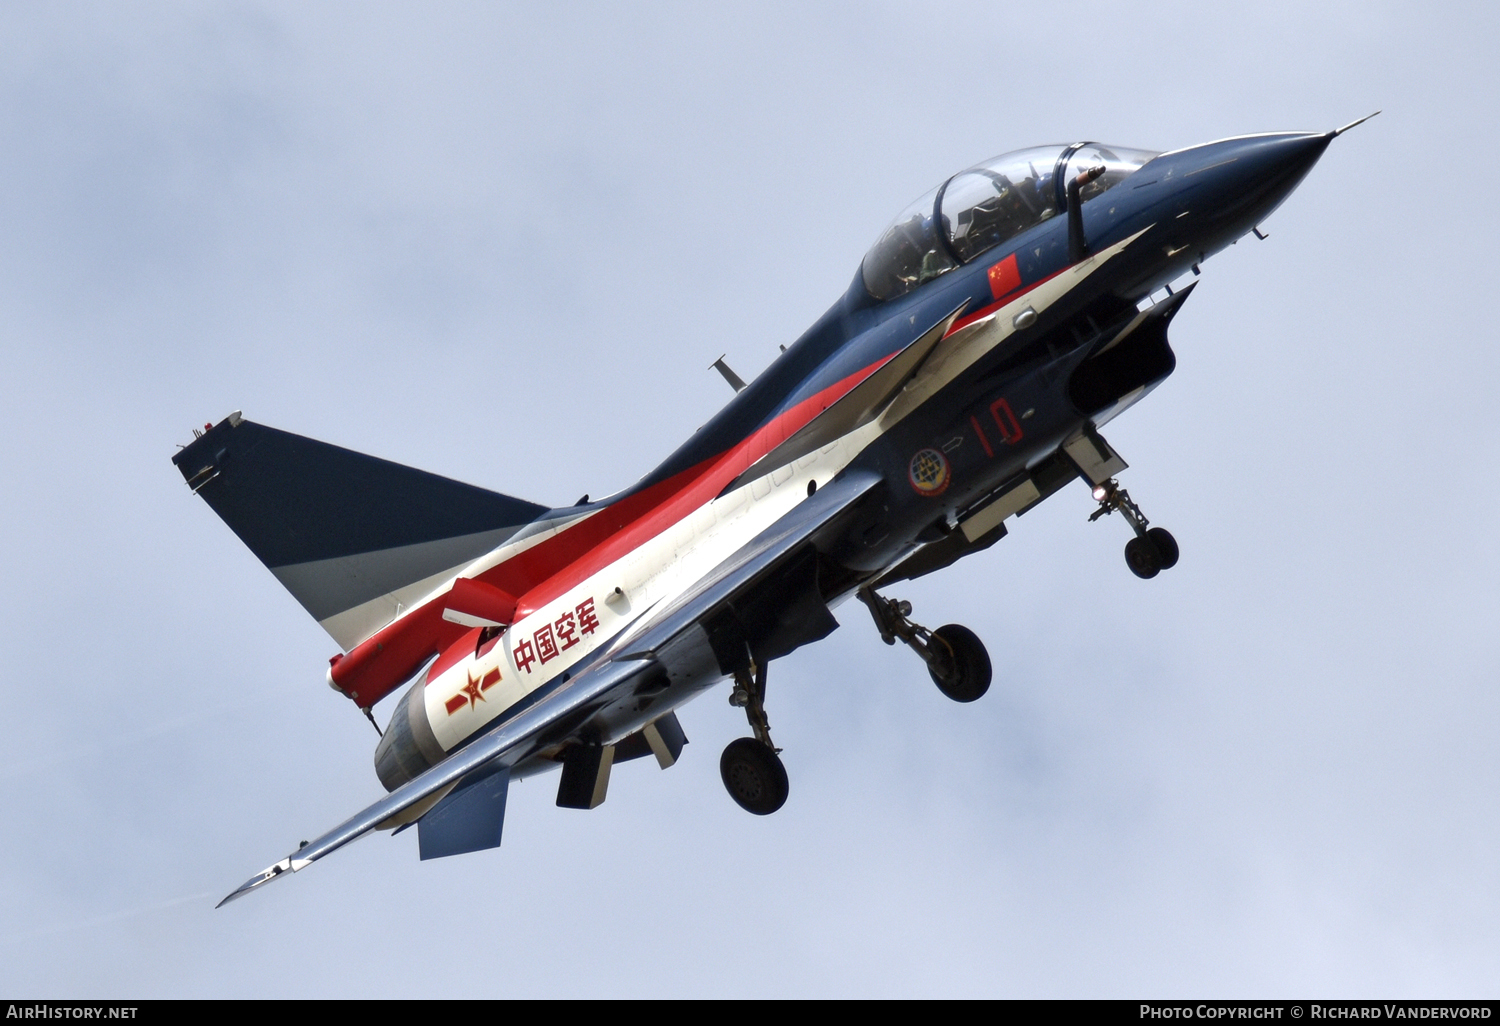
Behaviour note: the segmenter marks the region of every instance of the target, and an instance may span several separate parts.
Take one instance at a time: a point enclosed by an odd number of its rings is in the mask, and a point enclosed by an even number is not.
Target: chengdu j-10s
[[[1006,523],[1081,477],[1102,515],[1118,511],[1130,529],[1125,562],[1142,579],[1172,568],[1179,554],[1171,534],[1152,525],[1116,479],[1126,464],[1099,431],[1173,373],[1169,324],[1193,290],[1170,285],[1257,226],[1290,194],[1341,130],[1237,137],[1164,153],[1082,142],[1009,152],[953,176],[903,210],[866,255],[846,294],[748,386],[720,361],[734,400],[638,484],[609,498],[552,509],[257,424],[234,414],[204,431],[173,458],[185,479],[339,644],[326,680],[368,715],[380,700],[397,695],[373,759],[387,797],[245,882],[226,901],[319,859],[371,830],[416,827],[424,860],[499,846],[510,780],[559,769],[558,806],[592,809],[605,799],[612,763],[644,756],[672,766],[687,741],[674,710],[727,679],[730,703],[744,708],[751,733],[723,750],[720,772],[732,798],[751,813],[771,814],[788,798],[788,777],[773,741],[764,703],[769,664],[839,626],[829,609],[855,596],[885,642],[909,646],[947,697],[966,703],[984,696],[992,674],[984,644],[964,626],[922,627],[888,589],[985,549],[1007,534]]]

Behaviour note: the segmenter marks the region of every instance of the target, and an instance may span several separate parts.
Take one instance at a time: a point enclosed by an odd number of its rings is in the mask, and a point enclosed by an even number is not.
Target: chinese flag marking
[[[1012,254],[989,269],[988,276],[993,298],[999,299],[1021,287],[1022,282],[1018,270],[1015,254]]]

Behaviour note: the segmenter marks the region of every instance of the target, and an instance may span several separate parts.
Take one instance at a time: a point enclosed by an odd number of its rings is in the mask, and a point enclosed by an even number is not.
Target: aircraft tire
[[[1159,573],[1163,564],[1162,555],[1151,541],[1146,538],[1134,537],[1125,546],[1125,559],[1131,571],[1138,577],[1145,579],[1151,579]]]
[[[1155,527],[1147,530],[1147,537],[1155,547],[1161,557],[1160,569],[1169,570],[1177,564],[1179,556],[1179,549],[1174,537],[1166,529]]]
[[[754,738],[738,738],[727,745],[721,757],[721,775],[726,789],[735,802],[747,811],[757,815],[769,815],[783,807],[789,793],[789,780],[783,764],[773,749]]]
[[[969,628],[957,624],[947,624],[933,632],[934,638],[947,647],[952,656],[952,669],[947,675],[941,675],[929,666],[929,672],[934,682],[943,694],[954,701],[966,703],[976,701],[986,693],[992,680],[992,666],[984,644]]]

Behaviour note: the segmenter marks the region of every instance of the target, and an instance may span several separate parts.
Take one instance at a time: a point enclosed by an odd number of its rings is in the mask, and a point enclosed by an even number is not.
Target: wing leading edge
[[[301,869],[362,836],[431,795],[458,782],[475,771],[487,771],[491,762],[509,765],[539,746],[566,736],[566,728],[585,718],[616,688],[626,686],[652,669],[646,662],[608,662],[565,683],[544,700],[528,708],[312,842],[248,880],[220,902],[221,906],[283,875]]]
[[[538,751],[567,739],[595,714],[661,671],[655,654],[686,631],[758,585],[882,482],[878,473],[846,473],[791,510],[714,569],[677,600],[649,612],[596,661],[525,710],[508,719],[366,809],[246,881],[218,904],[223,905],[284,875],[306,867],[448,788],[456,792],[466,786],[495,776]]]

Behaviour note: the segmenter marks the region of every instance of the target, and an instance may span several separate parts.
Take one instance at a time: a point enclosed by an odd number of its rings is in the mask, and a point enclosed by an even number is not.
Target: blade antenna
[[[746,387],[746,383],[725,363],[725,355],[721,356],[711,364],[711,369],[717,370],[737,394]]]

